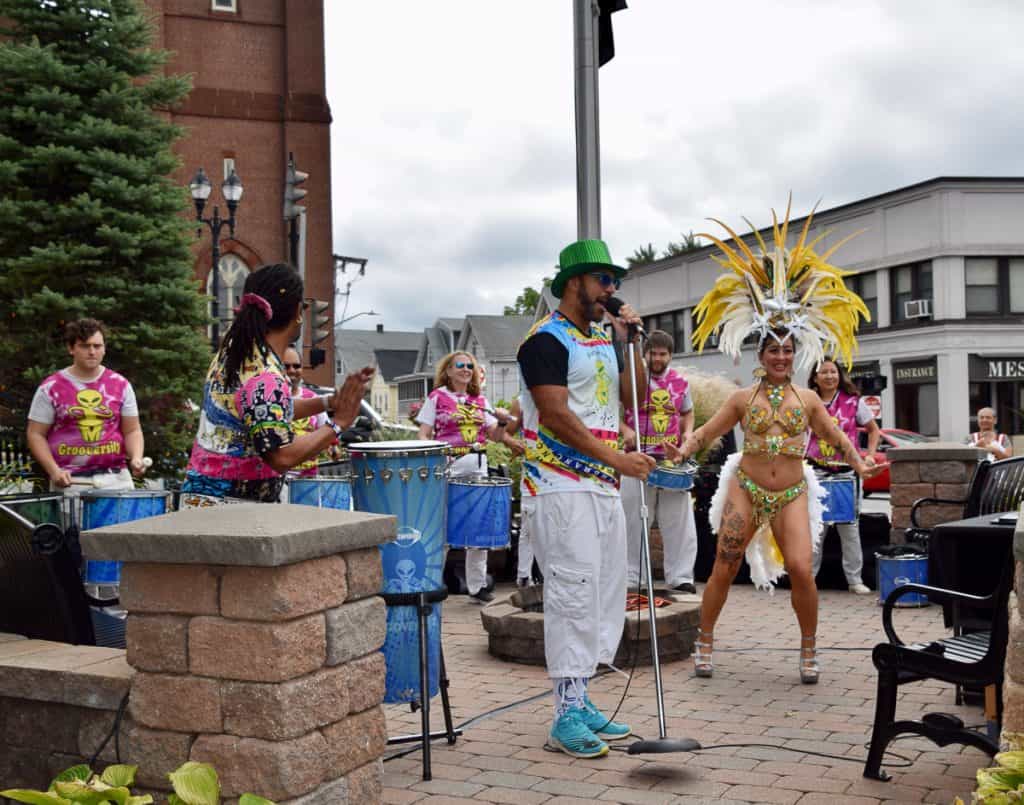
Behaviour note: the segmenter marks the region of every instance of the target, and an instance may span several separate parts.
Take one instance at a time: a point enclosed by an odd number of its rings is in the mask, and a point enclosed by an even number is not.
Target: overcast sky
[[[660,251],[683,232],[703,230],[708,215],[739,225],[742,214],[761,226],[793,190],[795,214],[804,214],[819,198],[823,209],[941,175],[1024,175],[1024,106],[1018,99],[1024,79],[1024,5],[1014,0],[843,2],[629,0],[629,9],[614,15],[616,58],[600,70],[603,233],[614,258],[621,261],[649,241]],[[560,249],[576,237],[572,53],[572,0],[377,0],[327,0],[327,89],[333,113],[332,142],[334,246],[337,253],[368,258],[366,278],[353,286],[348,315],[373,308],[382,318],[361,317],[347,326],[419,330],[439,316],[498,313],[526,286],[551,273]]]

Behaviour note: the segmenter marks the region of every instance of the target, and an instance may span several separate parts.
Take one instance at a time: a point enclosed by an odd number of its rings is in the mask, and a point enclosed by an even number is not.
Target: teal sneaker
[[[593,733],[585,724],[583,718],[585,710],[574,708],[568,710],[555,720],[548,738],[547,744],[550,748],[559,750],[574,757],[583,758],[596,758],[606,755],[609,751],[607,744]]]
[[[631,735],[631,728],[626,724],[609,720],[607,716],[594,705],[588,695],[584,696],[583,722],[595,735],[607,741],[612,741],[622,739]]]

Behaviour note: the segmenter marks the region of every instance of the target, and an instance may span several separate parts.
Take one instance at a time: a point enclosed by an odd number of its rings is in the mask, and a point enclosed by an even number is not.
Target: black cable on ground
[[[88,764],[90,768],[94,767],[99,757],[110,741],[112,737],[115,742],[115,758],[117,763],[121,763],[120,746],[120,728],[129,700],[129,693],[125,693],[117,709],[113,725],[106,735],[101,743],[92,756],[88,759]]]

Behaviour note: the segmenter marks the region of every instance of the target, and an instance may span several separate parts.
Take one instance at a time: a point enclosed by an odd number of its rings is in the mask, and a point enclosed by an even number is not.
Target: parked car
[[[885,468],[878,475],[863,481],[863,492],[866,497],[875,492],[890,492],[890,475],[885,454],[888,449],[895,447],[900,447],[932,441],[932,438],[909,430],[886,428],[882,428],[876,460],[879,464],[886,464]],[[866,453],[867,441],[866,429],[858,428],[859,449],[862,456]]]

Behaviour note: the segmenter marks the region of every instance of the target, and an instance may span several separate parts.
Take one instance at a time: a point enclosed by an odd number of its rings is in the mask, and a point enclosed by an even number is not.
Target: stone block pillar
[[[1019,522],[1014,535],[1013,549],[1015,564],[1014,589],[1009,601],[1009,630],[1003,689],[1003,699],[1004,703],[1001,744],[1006,749],[1019,750],[1024,749],[1024,523]]]
[[[129,702],[128,762],[139,763],[143,786],[168,789],[166,773],[188,759],[212,763],[219,773],[224,797],[232,798],[248,791],[281,803],[363,803],[379,801],[386,732],[383,712],[385,608],[381,597],[380,544],[395,538],[394,517],[287,505],[247,504],[184,511],[84,533],[83,548],[91,558],[123,560],[121,603],[127,610],[127,660],[136,670]]]
[[[911,526],[910,513],[913,503],[920,498],[929,497],[960,500],[966,497],[974,472],[985,451],[959,444],[937,442],[891,449],[885,454],[890,463],[891,543],[902,544],[905,540],[903,531]],[[920,510],[920,523],[922,527],[931,527],[937,524],[961,519],[962,505],[943,504],[924,507]]]

